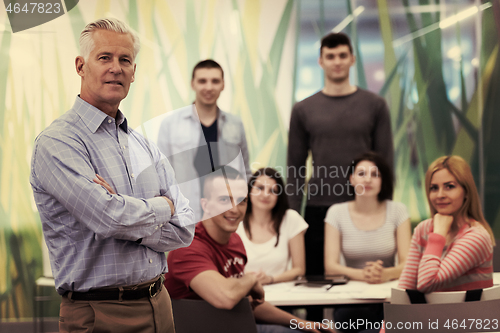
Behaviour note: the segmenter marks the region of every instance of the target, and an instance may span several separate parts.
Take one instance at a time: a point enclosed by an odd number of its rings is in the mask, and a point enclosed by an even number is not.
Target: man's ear
[[[206,209],[208,201],[206,198],[201,198],[200,201],[203,212],[206,212]]]
[[[136,68],[136,64],[134,64],[134,68],[132,78],[131,77],[131,82],[134,82],[135,80],[135,74]]]
[[[84,76],[84,72],[83,67],[85,63],[85,61],[83,57],[81,56],[77,56],[75,60],[75,66],[77,74],[82,77]]]
[[[318,64],[322,69],[323,67],[323,62],[322,57],[321,55],[318,59]]]

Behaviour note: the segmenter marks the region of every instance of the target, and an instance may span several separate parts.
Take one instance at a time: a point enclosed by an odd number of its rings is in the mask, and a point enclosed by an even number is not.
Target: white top
[[[289,240],[308,228],[308,224],[295,210],[287,209],[280,228],[279,244],[275,247],[277,236],[273,236],[269,241],[259,244],[254,243],[248,238],[241,222],[236,232],[242,239],[247,255],[248,261],[245,267],[245,272],[256,272],[261,270],[267,275],[275,276],[283,273],[291,266],[291,258],[288,245]]]
[[[396,235],[397,228],[405,221],[409,218],[405,205],[401,203],[386,200],[386,219],[384,224],[380,227],[376,229],[367,231],[358,229],[352,222],[348,207],[348,202],[332,205],[328,210],[324,221],[338,230],[341,236],[341,250],[346,262],[346,266],[354,268],[364,268],[366,261],[370,261],[383,260],[383,267],[393,267],[397,250]],[[325,239],[325,242],[329,240]]]
[[[193,209],[196,221],[201,221],[203,213],[200,202],[202,196],[200,182],[205,176],[200,177],[195,166],[195,158],[199,149],[208,149],[198,115],[193,104],[185,107],[169,112],[162,121],[159,131],[157,145],[161,152],[166,156],[172,167],[181,192],[189,201],[189,206]],[[219,154],[219,161],[212,161],[219,166],[228,165],[234,168],[247,177],[247,181],[251,175],[251,170],[249,166],[249,156],[244,127],[241,120],[238,116],[219,110],[217,120],[218,133],[216,146]],[[210,168],[210,160],[207,156],[199,162],[206,167]],[[154,118],[152,122],[158,121]]]

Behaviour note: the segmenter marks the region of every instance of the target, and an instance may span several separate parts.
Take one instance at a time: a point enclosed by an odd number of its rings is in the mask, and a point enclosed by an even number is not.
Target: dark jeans
[[[305,219],[309,226],[306,232],[305,237],[306,270],[306,275],[324,275],[324,220],[327,211],[330,206],[306,206],[305,213]],[[307,319],[313,321],[321,322],[323,319],[323,308],[316,306],[314,307],[306,307],[307,311]]]

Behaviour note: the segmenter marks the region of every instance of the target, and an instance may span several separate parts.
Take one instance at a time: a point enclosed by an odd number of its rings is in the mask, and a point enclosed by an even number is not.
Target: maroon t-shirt
[[[165,286],[173,299],[201,299],[198,295],[189,288],[190,283],[193,278],[200,273],[209,270],[213,270],[218,272],[225,277],[239,277],[243,276],[244,267],[247,262],[247,258],[244,246],[239,236],[235,233],[232,234],[228,243],[224,245],[215,242],[208,234],[202,223],[198,223],[196,227],[194,239],[191,245],[186,248],[182,248],[169,252],[167,259],[168,267],[169,272],[165,276]]]

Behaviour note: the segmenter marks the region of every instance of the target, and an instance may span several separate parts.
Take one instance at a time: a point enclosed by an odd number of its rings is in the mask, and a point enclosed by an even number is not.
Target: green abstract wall
[[[487,221],[491,224],[498,239],[500,235],[500,153],[497,147],[500,139],[498,128],[500,120],[500,66],[498,49],[500,34],[500,0],[454,0],[447,1],[421,0],[311,0],[300,2],[300,18],[301,26],[298,44],[296,85],[296,100],[301,99],[320,89],[322,84],[322,73],[316,63],[319,50],[318,40],[329,31],[344,31],[351,37],[357,61],[351,72],[351,81],[385,97],[390,108],[395,150],[396,189],[394,199],[407,205],[413,222],[420,221],[430,216],[423,185],[425,173],[431,162],[441,155],[458,154],[470,163],[479,190],[484,200],[484,210]]]
[[[127,97],[120,106],[134,128],[172,110],[191,104],[195,97],[190,88],[191,70],[199,60],[210,58],[217,60],[225,70],[225,89],[219,101],[222,109],[241,116],[245,125],[251,158],[265,165],[285,164],[286,126],[292,104],[297,7],[296,2],[289,0],[262,1],[258,0],[235,1],[227,0],[135,0],[84,0],[66,14],[34,28],[13,33],[5,10],[0,3],[0,319],[32,317],[32,303],[34,281],[42,275],[41,228],[29,182],[29,163],[35,136],[56,118],[71,107],[80,88],[79,78],[75,71],[74,60],[78,53],[78,37],[85,25],[94,19],[111,16],[125,21],[139,34],[142,43],[137,62],[136,78]]]
[[[266,165],[285,168],[288,124],[292,103],[321,89],[322,74],[317,63],[320,37],[332,29],[345,30],[352,38],[358,61],[351,74],[353,82],[385,97],[390,107],[395,145],[397,184],[395,199],[408,205],[412,220],[416,221],[429,217],[423,182],[426,167],[437,157],[446,154],[459,154],[469,161],[484,199],[486,218],[500,237],[500,155],[498,147],[500,139],[500,64],[498,48],[500,38],[500,0],[235,0],[82,0],[67,13],[37,27],[13,33],[6,13],[0,3],[0,318],[14,320],[32,317],[33,282],[42,274],[42,233],[29,182],[29,163],[34,140],[37,134],[72,105],[80,85],[73,62],[78,53],[78,35],[88,22],[101,17],[112,16],[127,22],[140,35],[142,47],[137,60],[136,80],[121,107],[133,127],[138,127],[172,110],[190,104],[194,96],[190,89],[191,69],[199,59],[215,58],[225,69],[226,87],[220,98],[219,107],[241,117],[245,126],[253,169]]]

